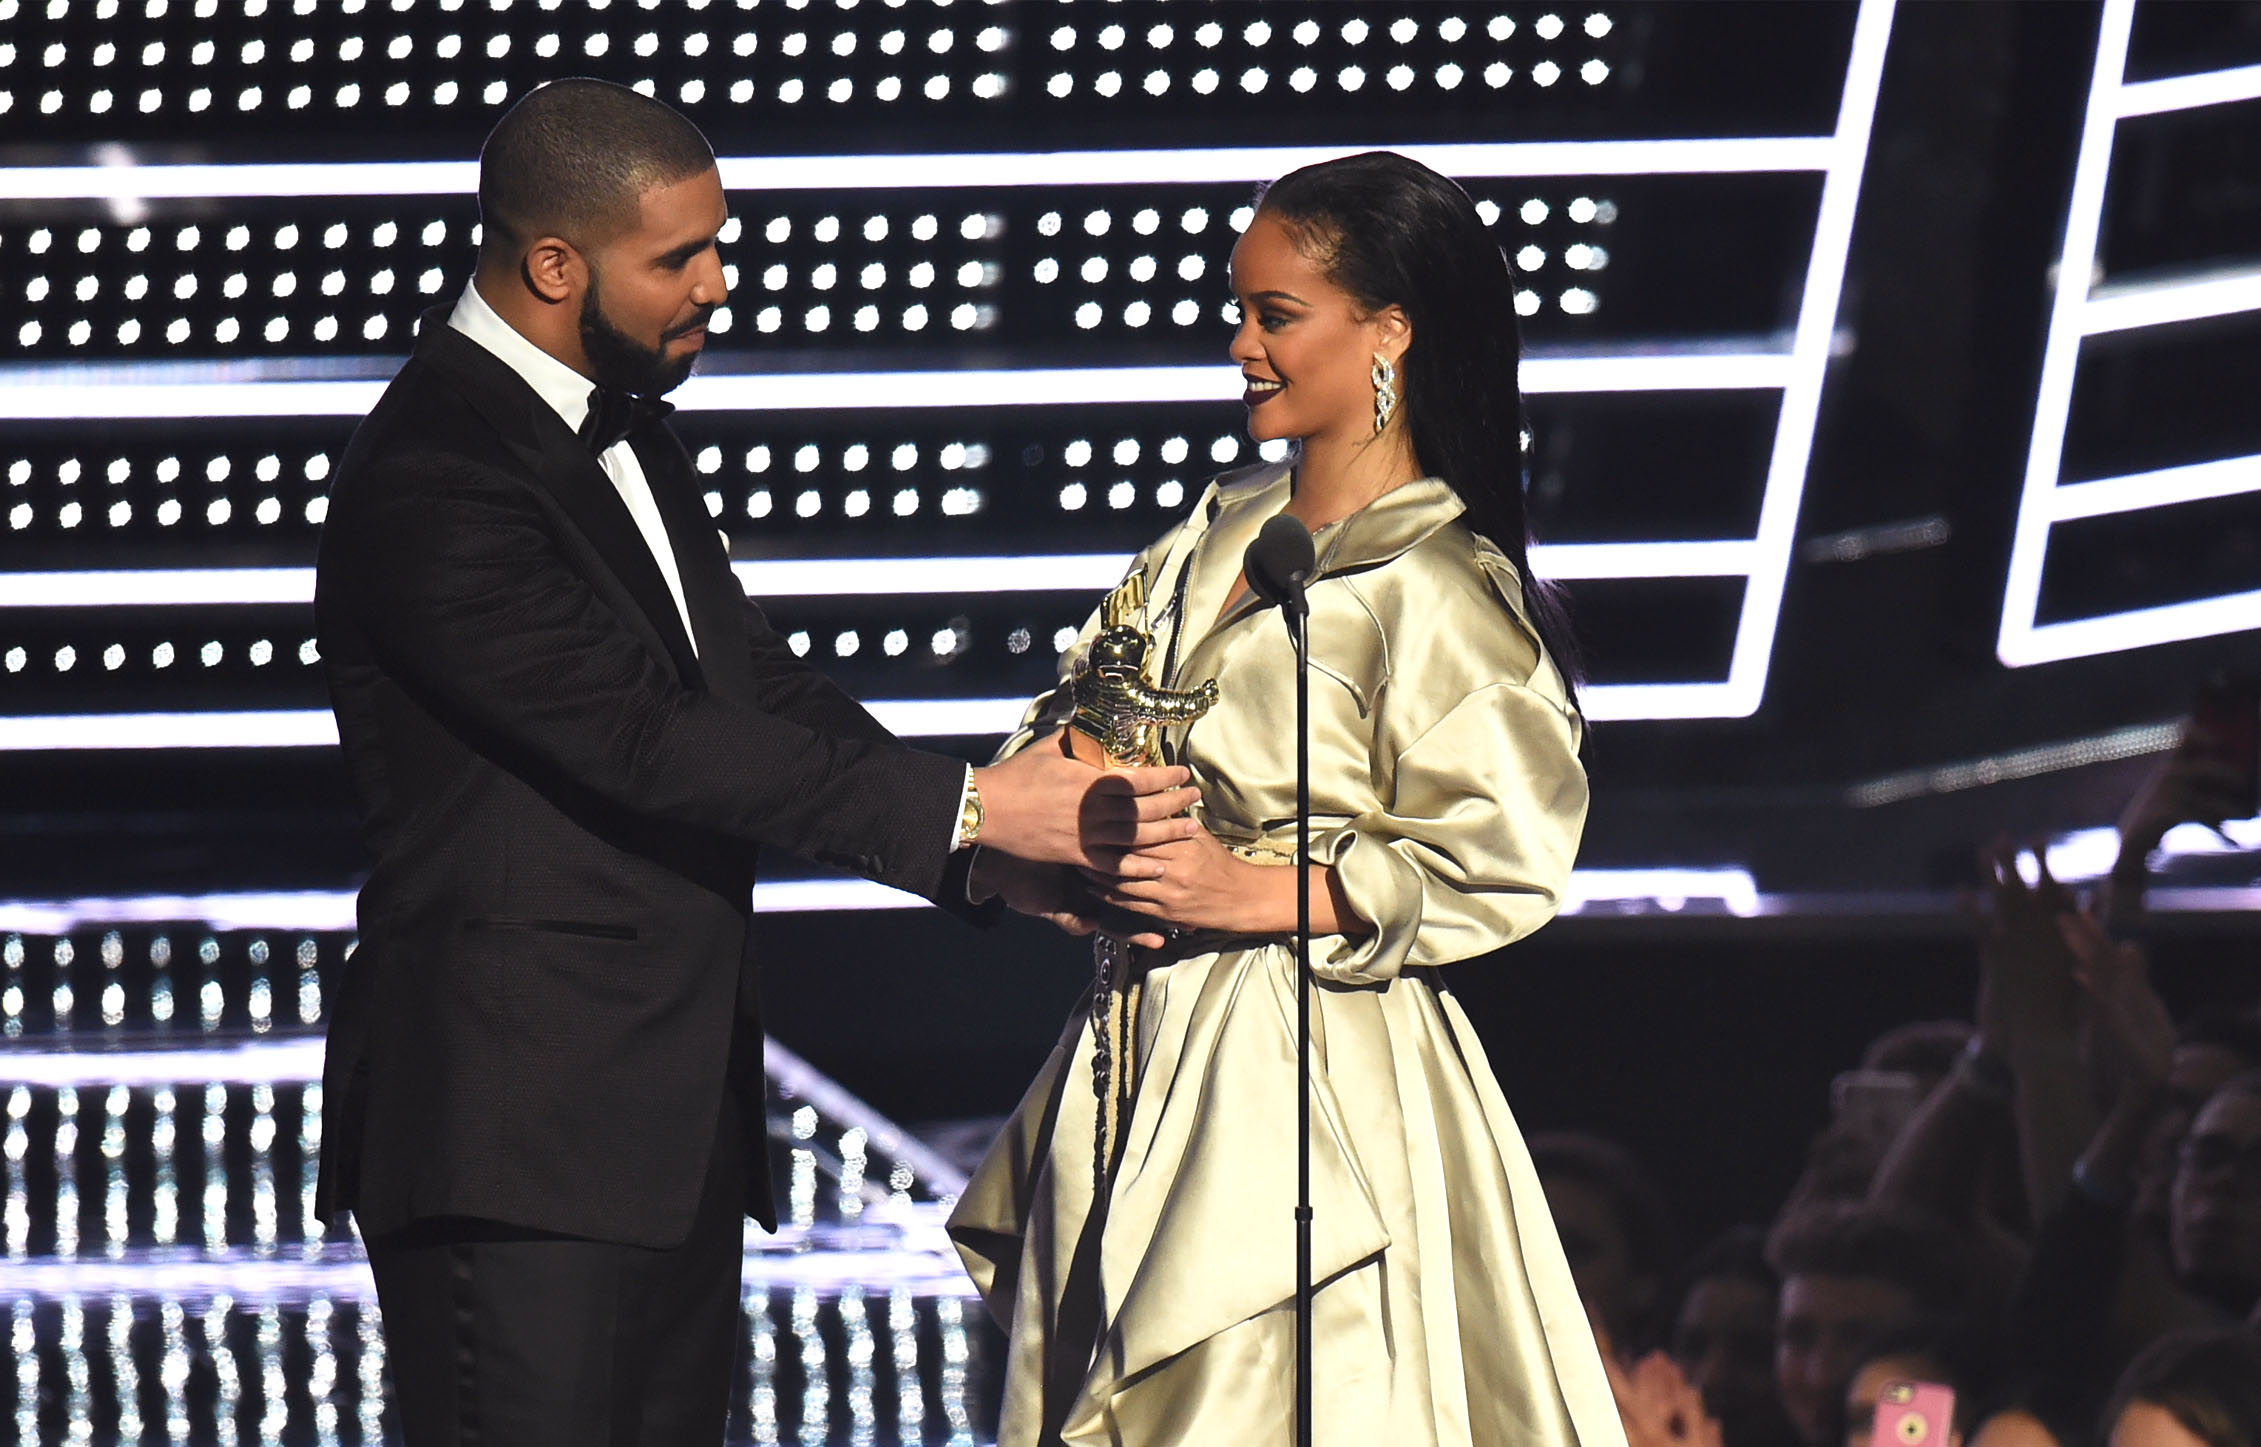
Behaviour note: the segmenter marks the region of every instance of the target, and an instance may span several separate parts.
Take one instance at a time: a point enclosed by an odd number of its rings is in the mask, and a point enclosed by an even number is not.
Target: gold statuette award
[[[1194,690],[1170,691],[1158,686],[1153,638],[1139,626],[1146,606],[1144,574],[1135,572],[1108,597],[1102,609],[1102,627],[1076,666],[1072,682],[1074,710],[1069,727],[1069,751],[1081,761],[1103,769],[1145,766],[1163,762],[1162,733],[1167,726],[1199,719],[1215,702],[1219,693],[1213,679]]]

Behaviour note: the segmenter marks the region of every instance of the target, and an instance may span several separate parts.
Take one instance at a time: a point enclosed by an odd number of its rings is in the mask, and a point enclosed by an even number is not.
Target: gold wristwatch
[[[972,846],[978,841],[985,818],[985,811],[978,789],[969,772],[962,798],[957,831],[956,847],[961,850]]]

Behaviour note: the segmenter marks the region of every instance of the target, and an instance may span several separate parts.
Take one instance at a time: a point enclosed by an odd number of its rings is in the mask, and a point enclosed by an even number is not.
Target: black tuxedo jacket
[[[750,904],[758,846],[772,845],[925,895],[944,894],[964,764],[901,745],[845,693],[795,657],[736,583],[680,443],[662,426],[633,438],[672,543],[699,651],[694,655],[660,571],[599,462],[516,372],[432,312],[415,351],[340,459],[321,544],[316,599],[323,665],[375,867],[359,895],[359,940],[328,1030],[321,1210],[354,1212],[368,1237],[429,1217],[462,1216],[646,1247],[671,1247],[688,1234],[726,1089],[738,1091],[752,1217],[775,1228],[764,1132],[762,1037]]]

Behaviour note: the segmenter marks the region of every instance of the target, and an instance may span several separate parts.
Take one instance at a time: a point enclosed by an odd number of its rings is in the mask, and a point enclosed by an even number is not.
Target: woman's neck
[[[1423,476],[1402,422],[1380,436],[1344,438],[1319,433],[1303,440],[1293,476],[1293,497],[1285,510],[1313,531],[1353,514],[1398,487]]]

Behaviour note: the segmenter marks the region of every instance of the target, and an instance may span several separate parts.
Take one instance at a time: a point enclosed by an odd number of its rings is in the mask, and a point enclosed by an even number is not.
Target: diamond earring
[[[1374,432],[1378,436],[1385,430],[1398,405],[1397,368],[1385,354],[1375,352],[1369,377],[1375,392],[1374,408],[1375,412]]]

